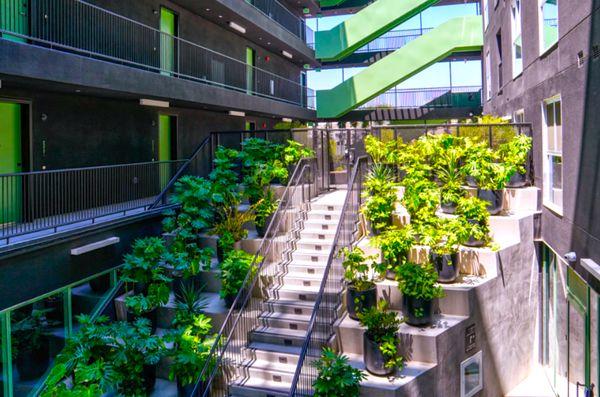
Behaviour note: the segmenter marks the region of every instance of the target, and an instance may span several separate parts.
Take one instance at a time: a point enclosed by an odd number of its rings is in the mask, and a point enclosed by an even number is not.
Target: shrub
[[[313,383],[314,397],[337,397],[341,396],[350,397],[358,397],[360,394],[360,382],[366,378],[365,374],[361,371],[352,367],[348,362],[348,357],[336,354],[331,348],[324,348],[319,360],[314,361],[312,365],[316,367],[318,373],[317,377]]]

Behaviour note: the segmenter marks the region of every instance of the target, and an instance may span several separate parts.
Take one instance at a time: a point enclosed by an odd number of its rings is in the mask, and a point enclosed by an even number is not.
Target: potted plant
[[[375,282],[380,275],[375,271],[375,256],[366,256],[363,250],[357,247],[352,248],[354,249],[344,248],[338,254],[343,257],[344,278],[347,284],[347,288],[346,301],[349,317],[358,321],[358,313],[375,305],[377,301],[377,290]]]
[[[372,166],[370,171],[364,183],[365,189],[363,193],[364,202],[361,210],[370,224],[371,230],[374,235],[377,235],[391,225],[392,221],[392,215],[394,210],[397,197],[396,186],[393,180],[393,176],[389,169],[380,164]]]
[[[127,309],[127,319],[130,323],[134,323],[140,318],[148,320],[152,332],[155,332],[157,327],[157,311],[160,306],[167,304],[170,294],[169,279],[159,276],[149,284],[148,292],[133,295],[125,297],[125,305]]]
[[[255,206],[250,206],[247,210],[243,211],[239,209],[239,202],[238,205],[234,205],[222,208],[221,213],[219,217],[220,221],[214,225],[211,233],[215,235],[219,236],[217,244],[217,257],[221,263],[227,254],[234,249],[239,249],[239,242],[248,236],[248,230],[243,226],[248,223],[254,221],[255,217]]]
[[[405,187],[405,191],[401,201],[404,207],[410,215],[411,223],[417,224],[425,222],[432,217],[436,217],[434,216],[440,201],[440,188],[433,182],[426,178],[427,172],[426,168],[412,168],[407,174],[403,181],[403,186]]]
[[[443,283],[453,283],[458,277],[460,268],[458,259],[459,245],[463,243],[465,230],[462,227],[462,223],[457,219],[447,219],[439,218],[435,224],[428,228],[426,234],[423,236],[422,243],[430,247],[429,257],[438,275],[437,281]]]
[[[221,278],[222,286],[220,293],[221,298],[224,299],[227,307],[231,307],[239,293],[245,287],[244,282],[247,277],[250,281],[254,276],[258,269],[255,263],[255,256],[242,250],[231,250],[226,256],[224,260],[221,264]],[[257,256],[256,263],[259,263],[261,259]],[[238,302],[239,306],[244,302]],[[248,293],[251,291],[244,291]]]
[[[166,252],[166,248],[162,239],[154,237],[136,239],[132,245],[132,252],[124,256],[124,263],[121,270],[122,280],[133,286],[133,290],[135,294],[146,293],[151,282],[164,274],[164,269],[159,266]]]
[[[361,370],[352,367],[349,363],[348,357],[343,355],[339,355],[329,347],[323,349],[321,356],[318,360],[313,361],[312,365],[317,369],[318,374],[312,385],[315,397],[336,397],[340,396],[349,397],[359,397],[360,393],[360,382],[367,378]]]
[[[409,262],[406,262],[398,267],[398,286],[403,296],[404,315],[408,324],[416,326],[421,326],[429,324],[433,321],[433,299],[443,297],[443,291],[441,287],[436,284],[438,276],[433,266],[429,263],[421,265]]]
[[[514,188],[524,187],[528,182],[526,165],[528,161],[530,152],[532,148],[532,138],[523,134],[517,134],[510,141],[501,145],[498,150],[499,157],[504,164],[508,167],[510,167],[510,177],[506,185],[507,187]]]
[[[210,270],[212,258],[214,254],[214,250],[208,247],[200,248],[198,244],[194,242],[187,243],[183,239],[175,238],[175,240],[164,257],[165,264],[171,271],[170,277],[172,280],[173,291],[177,296],[184,286],[191,285],[198,287],[200,282],[199,277],[201,271],[206,271]]]
[[[393,374],[399,368],[403,367],[403,357],[399,354],[397,333],[398,333],[401,321],[395,312],[388,311],[388,303],[384,300],[380,300],[376,306],[359,313],[360,325],[366,328],[363,337],[363,349],[365,368],[371,373],[378,376],[387,376]]]
[[[288,140],[287,145],[283,146],[281,158],[286,166],[288,171],[288,177],[291,177],[293,173],[295,167],[300,160],[304,158],[310,158],[316,156],[313,150],[304,146],[304,145],[299,142],[292,140]]]
[[[12,329],[12,342],[13,356],[19,377],[20,381],[27,381],[40,378],[45,372],[49,365],[50,359],[49,342],[50,328],[52,324],[46,317],[50,309],[39,310],[33,309],[31,313],[16,321],[11,325]]]
[[[486,245],[489,241],[489,215],[486,202],[475,197],[468,197],[460,199],[457,209],[457,213],[459,216],[459,220],[464,231],[464,239],[461,244],[472,247],[478,247]]]
[[[502,211],[504,204],[504,189],[509,178],[511,172],[510,168],[501,163],[492,162],[487,164],[485,168],[480,172],[476,178],[478,186],[477,193],[477,197],[487,202],[487,210],[492,215],[496,215]]]
[[[480,141],[475,142],[468,138],[464,140],[465,147],[463,164],[461,169],[466,182],[469,187],[476,188],[477,186],[477,179],[485,169],[487,169],[489,164],[493,162],[495,157],[493,150],[489,148],[488,144]]]
[[[443,212],[451,214],[455,212],[458,200],[466,194],[462,188],[463,178],[460,169],[460,163],[463,152],[462,148],[448,148],[443,154],[442,159],[438,160],[437,171],[437,175],[441,184],[440,195],[440,205]]]
[[[385,273],[386,277],[391,280],[395,280],[396,274],[396,267],[408,259],[411,249],[415,242],[415,238],[412,226],[409,224],[400,229],[396,228],[390,228],[372,240],[373,245],[381,249],[381,254],[382,260],[378,269],[380,273]]]
[[[211,319],[200,312],[205,305],[201,302],[199,294],[201,290],[197,290],[192,287],[185,289],[177,299],[177,310],[172,324],[173,328],[167,339],[174,344],[168,355],[172,360],[169,373],[169,380],[177,382],[178,396],[183,397],[190,396],[192,392],[198,377],[210,356],[209,354],[216,339],[216,335],[211,335],[212,327]]]
[[[267,191],[260,201],[256,204],[255,209],[255,224],[258,236],[262,238],[264,237],[268,227],[269,226],[278,207],[278,202],[275,198],[274,192],[270,189],[267,189]]]

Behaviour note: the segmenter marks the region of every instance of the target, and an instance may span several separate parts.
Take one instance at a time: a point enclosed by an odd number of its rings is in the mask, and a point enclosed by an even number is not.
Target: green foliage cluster
[[[396,271],[396,267],[408,260],[409,255],[412,247],[415,243],[415,237],[413,229],[411,225],[407,225],[402,228],[391,228],[385,231],[380,235],[373,238],[372,243],[375,246],[381,249],[382,257],[382,261],[377,270],[382,273],[386,271]]]
[[[396,188],[396,184],[393,180],[393,175],[390,169],[382,164],[374,164],[371,168],[367,177],[364,183],[364,191],[362,195],[364,202],[361,210],[374,229],[379,230],[383,230],[390,225],[392,213],[394,211],[397,198]]]
[[[343,256],[343,260],[342,265],[344,269],[344,278],[348,284],[353,286],[357,291],[362,292],[371,289],[375,284],[375,283],[381,276],[376,270],[375,256],[366,256],[364,251],[356,246],[351,250],[346,247],[339,251],[339,256]]]
[[[360,324],[366,328],[366,334],[369,339],[379,345],[379,348],[385,360],[385,367],[391,369],[402,368],[403,364],[403,358],[399,352],[397,335],[401,322],[396,313],[388,310],[388,303],[384,300],[380,300],[376,307],[369,308],[358,314]]]
[[[258,269],[256,263],[260,263],[263,258],[257,257],[255,262],[255,256],[242,250],[232,250],[227,255],[225,259],[221,264],[221,275],[222,287],[220,291],[220,295],[222,298],[235,297],[243,286],[246,277],[252,278]]]
[[[403,295],[418,299],[429,300],[443,297],[443,290],[437,283],[438,274],[431,264],[427,263],[422,265],[409,262],[405,262],[397,268],[398,286]]]
[[[314,361],[312,364],[317,369],[318,373],[317,377],[313,383],[314,397],[337,397],[341,396],[348,397],[358,397],[360,394],[360,382],[366,379],[366,375],[360,370],[352,367],[347,356],[339,355],[330,348],[324,348],[319,360]]]
[[[476,197],[467,197],[462,199],[458,202],[457,213],[462,226],[465,230],[464,234],[473,238],[473,239],[482,241],[485,243],[489,243],[489,215],[486,202]]]

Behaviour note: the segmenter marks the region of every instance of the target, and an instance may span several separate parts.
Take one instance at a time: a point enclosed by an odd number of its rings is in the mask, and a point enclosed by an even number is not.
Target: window
[[[491,60],[490,53],[489,50],[486,54],[485,61],[485,68],[486,90],[486,100],[490,100],[492,96],[491,75]]]
[[[513,118],[512,116],[513,122],[514,123],[523,123],[525,122],[525,118],[524,109],[519,109],[513,113]]]
[[[499,30],[496,35],[497,49],[497,56],[498,60],[497,69],[497,73],[498,91],[501,91],[503,86],[503,59],[502,38],[502,34],[501,30]]]
[[[521,14],[521,0],[512,0],[511,7],[512,52],[513,68],[513,78],[517,76],[522,72],[523,68],[522,41]]]
[[[482,0],[482,12],[484,24],[484,30],[486,30],[487,29],[489,20],[487,19],[489,18],[488,13],[488,0]]]
[[[557,212],[562,213],[563,188],[562,169],[562,124],[561,101],[560,96],[546,100],[543,104],[543,147],[544,151],[543,156],[543,171],[544,205]]]
[[[559,31],[558,28],[559,19],[558,8],[558,0],[540,0],[540,49],[542,53],[547,50],[558,41],[558,35]]]

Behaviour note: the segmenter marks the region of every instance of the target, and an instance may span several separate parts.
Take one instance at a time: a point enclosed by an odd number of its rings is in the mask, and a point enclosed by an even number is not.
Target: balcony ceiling
[[[372,0],[348,0],[346,3],[342,4],[338,7],[333,7],[324,9],[320,12],[324,16],[331,16],[340,15],[351,14],[355,13],[359,11],[369,4]],[[478,3],[480,0],[441,0],[435,5],[437,6],[454,5],[472,3]]]
[[[196,14],[246,38],[260,46],[280,55],[284,51],[291,53],[293,57],[290,61],[300,66],[306,64],[313,66],[319,66],[314,56],[314,52],[299,38],[274,21],[265,16],[262,12],[246,2],[233,2],[229,0],[174,0],[174,2]],[[245,35],[229,27],[229,22],[234,22],[246,29]],[[259,19],[266,23],[258,23]]]

